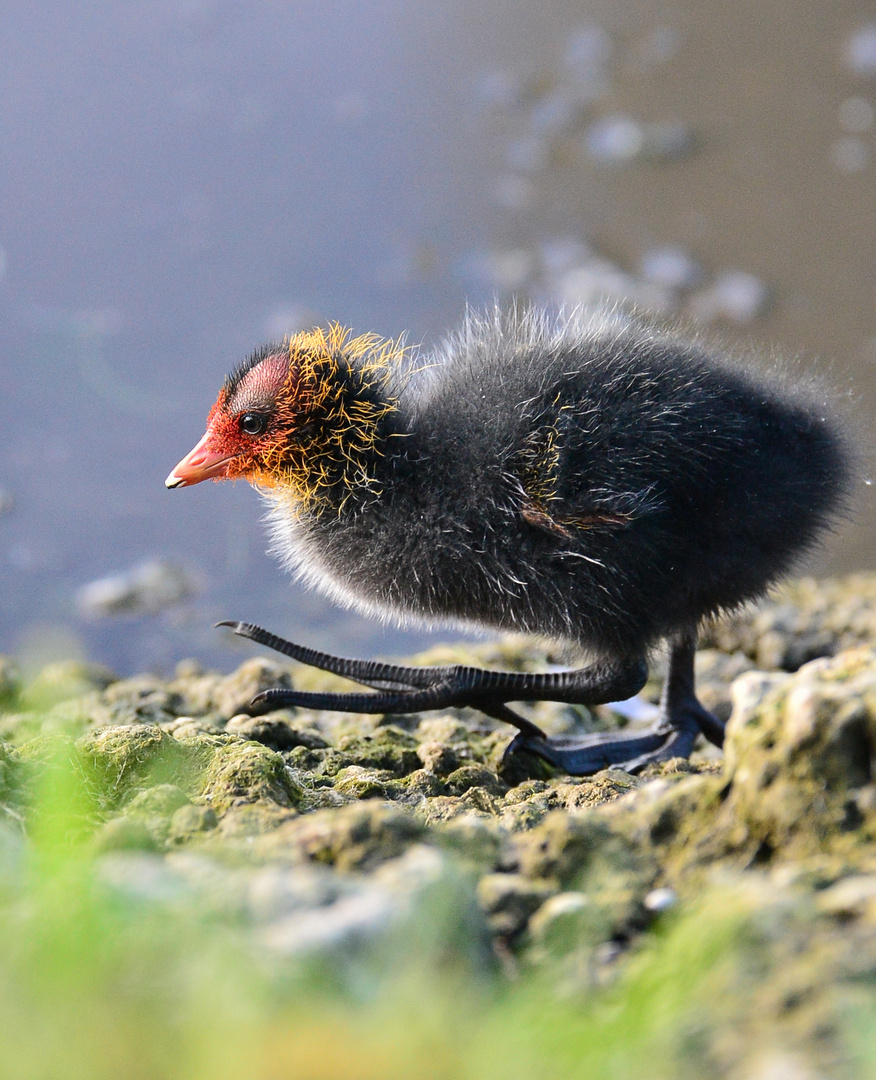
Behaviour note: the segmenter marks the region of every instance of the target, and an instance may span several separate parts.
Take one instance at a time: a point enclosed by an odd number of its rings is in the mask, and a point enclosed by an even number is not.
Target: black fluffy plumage
[[[843,505],[851,476],[846,441],[830,397],[811,384],[753,371],[672,333],[616,316],[556,318],[537,314],[470,319],[429,366],[424,379],[413,378],[398,388],[398,408],[384,419],[382,446],[372,461],[374,483],[353,494],[337,491],[339,510],[289,517],[281,500],[275,519],[277,545],[311,582],[364,610],[431,622],[451,621],[570,640],[599,655],[633,655],[710,615],[756,597],[793,566]]]

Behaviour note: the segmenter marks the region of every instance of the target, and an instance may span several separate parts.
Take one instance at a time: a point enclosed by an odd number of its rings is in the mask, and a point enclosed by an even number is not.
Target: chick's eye
[[[266,429],[268,425],[268,418],[265,413],[247,412],[240,416],[239,421],[240,430],[245,434],[252,436],[256,436],[262,434]]]

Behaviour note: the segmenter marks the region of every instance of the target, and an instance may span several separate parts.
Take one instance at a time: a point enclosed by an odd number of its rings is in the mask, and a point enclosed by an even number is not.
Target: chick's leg
[[[223,622],[236,633],[307,664],[354,680],[377,691],[372,693],[324,693],[279,689],[267,690],[253,699],[252,708],[256,713],[289,706],[367,713],[399,713],[467,706],[518,727],[519,732],[506,751],[505,757],[521,751],[532,753],[572,775],[586,775],[613,764],[634,771],[653,761],[688,755],[700,730],[720,745],[722,725],[698,703],[693,691],[693,659],[696,636],[688,636],[674,646],[659,720],[653,727],[627,732],[601,732],[583,736],[549,737],[538,726],[507,708],[509,701],[549,700],[591,705],[630,698],[643,687],[648,668],[641,657],[598,663],[572,671],[537,674],[501,672],[465,666],[411,667],[337,657],[299,646],[252,624]]]
[[[558,736],[541,741],[522,731],[507,748],[505,756],[524,750],[536,754],[572,775],[586,775],[611,765],[634,773],[651,764],[677,757],[688,758],[700,733],[716,746],[723,745],[724,725],[697,700],[694,685],[695,632],[689,632],[671,644],[668,670],[661,697],[659,717],[652,726],[621,732],[608,731],[581,736]]]

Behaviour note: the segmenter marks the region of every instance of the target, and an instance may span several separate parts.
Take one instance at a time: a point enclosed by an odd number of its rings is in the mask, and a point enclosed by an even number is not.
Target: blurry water
[[[0,131],[6,167],[0,193],[0,576],[0,651],[69,651],[72,636],[89,655],[126,671],[194,655],[228,667],[235,655],[210,623],[236,616],[341,652],[408,652],[427,637],[381,630],[291,586],[265,554],[258,499],[246,485],[202,485],[190,491],[165,492],[163,477],[198,438],[225,371],[265,338],[323,319],[429,343],[457,321],[466,303],[519,294],[576,301],[604,288],[711,322],[727,340],[752,340],[831,359],[834,382],[856,387],[864,430],[876,404],[874,272],[876,66],[870,4],[811,0],[546,3],[280,3],[249,5],[209,0],[128,5],[7,0],[0,18]],[[201,591],[163,614],[89,622],[75,608],[78,586],[158,556],[187,566]],[[830,542],[819,570],[875,565],[873,490],[863,488],[858,524]]]

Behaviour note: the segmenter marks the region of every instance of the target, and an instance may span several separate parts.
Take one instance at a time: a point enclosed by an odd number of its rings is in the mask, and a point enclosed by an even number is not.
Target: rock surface
[[[225,677],[183,664],[170,682],[150,676],[119,680],[93,665],[53,665],[25,686],[12,661],[0,661],[0,831],[20,834],[63,769],[72,769],[80,794],[76,818],[95,849],[99,875],[114,889],[161,904],[181,896],[244,920],[259,951],[277,958],[348,956],[387,934],[438,893],[475,932],[465,942],[506,971],[536,970],[575,992],[590,992],[647,955],[656,922],[699,937],[705,950],[717,935],[733,942],[734,968],[702,1010],[700,1037],[723,1062],[720,1075],[749,1075],[770,1027],[770,1046],[801,1054],[829,1074],[843,1053],[836,1033],[848,1002],[876,980],[876,577],[859,575],[844,581],[796,583],[758,609],[708,630],[698,662],[701,696],[728,723],[724,756],[703,744],[689,761],[672,760],[637,777],[613,768],[586,779],[552,775],[538,763],[498,772],[509,729],[469,711],[385,718],[285,710],[252,719],[243,712],[248,698],[274,682],[300,682],[301,669],[256,657]],[[618,721],[611,712],[540,703],[531,712],[550,731],[592,730]],[[550,659],[516,642],[466,649],[463,660],[527,670]],[[460,650],[444,649],[417,658],[424,663],[459,661]],[[659,694],[659,661],[645,695]]]

